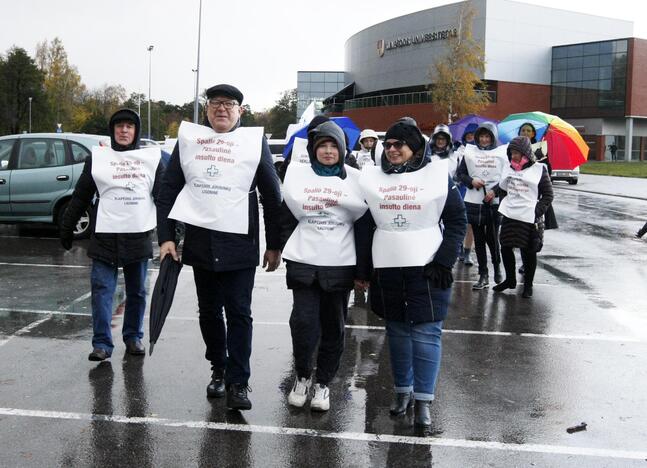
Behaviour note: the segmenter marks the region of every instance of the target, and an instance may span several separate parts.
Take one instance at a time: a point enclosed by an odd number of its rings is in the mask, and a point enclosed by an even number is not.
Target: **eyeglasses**
[[[386,150],[388,150],[392,147],[393,147],[397,150],[399,150],[408,143],[404,142],[405,141],[397,141],[393,143],[389,142],[385,142],[383,145]]]
[[[233,100],[224,101],[220,100],[211,100],[211,99],[207,101],[208,107],[212,109],[219,109],[217,108],[221,106],[223,107],[227,110],[231,110],[232,109],[239,104],[237,101]]]

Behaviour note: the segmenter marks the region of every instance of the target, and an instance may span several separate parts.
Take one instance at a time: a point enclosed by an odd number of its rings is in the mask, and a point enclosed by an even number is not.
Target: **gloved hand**
[[[428,277],[433,287],[444,289],[450,288],[453,282],[453,277],[451,269],[445,266],[435,262],[432,262],[424,266],[424,273],[426,277]]]
[[[73,238],[73,234],[70,232],[65,232],[61,231],[60,236],[60,240],[61,244],[65,250],[69,250],[72,248]]]

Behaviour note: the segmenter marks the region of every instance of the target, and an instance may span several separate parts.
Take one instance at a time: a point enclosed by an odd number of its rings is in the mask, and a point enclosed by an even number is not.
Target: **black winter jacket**
[[[68,236],[72,233],[76,224],[97,194],[96,202],[91,206],[91,229],[92,233],[87,255],[91,258],[116,266],[121,266],[147,259],[152,257],[152,231],[137,233],[94,233],[98,205],[101,201],[98,197],[96,184],[92,176],[92,157],[88,157],[85,162],[83,170],[76,185],[71,199],[62,220],[61,232]],[[129,147],[120,147],[114,140],[114,125],[112,121],[110,127],[112,147],[115,151],[124,151],[138,148],[140,123],[138,115],[131,111],[136,123],[136,131],[134,143]],[[155,200],[158,196],[164,168],[161,159],[156,171],[152,195]]]
[[[259,263],[259,219],[257,189],[260,193],[260,200],[262,204],[265,226],[266,248],[270,250],[278,250],[280,246],[279,225],[278,221],[281,201],[280,185],[267,141],[263,137],[261,158],[249,191],[249,209],[247,214],[249,222],[249,230],[247,234],[226,233],[186,224],[185,237],[182,257],[183,263],[211,271],[229,271],[256,267]],[[175,241],[175,229],[176,221],[168,217],[178,195],[186,183],[181,165],[179,145],[176,144],[164,176],[159,196],[156,200],[158,227],[158,238],[160,245],[166,241]]]

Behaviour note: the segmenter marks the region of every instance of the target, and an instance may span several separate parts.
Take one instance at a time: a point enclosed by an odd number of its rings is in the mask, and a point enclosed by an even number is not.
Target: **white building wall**
[[[551,46],[621,38],[633,36],[633,22],[532,5],[509,0],[486,0],[485,46],[486,64],[485,79],[501,81],[542,84],[551,84]]]

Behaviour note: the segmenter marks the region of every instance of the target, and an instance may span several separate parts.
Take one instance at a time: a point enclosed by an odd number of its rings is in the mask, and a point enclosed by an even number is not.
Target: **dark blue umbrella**
[[[498,125],[498,121],[495,119],[491,119],[487,118],[474,114],[469,114],[465,116],[449,125],[450,130],[453,141],[461,141],[466,127],[471,124],[481,125],[484,122],[491,122]]]
[[[355,146],[360,134],[360,130],[352,120],[348,117],[332,117],[330,120],[336,123],[345,133],[348,139],[347,149],[351,149]],[[300,138],[307,139],[307,124],[291,136],[284,148],[283,153],[284,159],[289,160],[288,156],[291,152],[295,138]]]
[[[173,301],[179,275],[183,265],[180,261],[175,261],[170,254],[165,256],[161,263],[158,277],[155,284],[151,300],[149,330],[150,341],[149,354],[151,356],[155,344],[159,338],[163,326]]]

